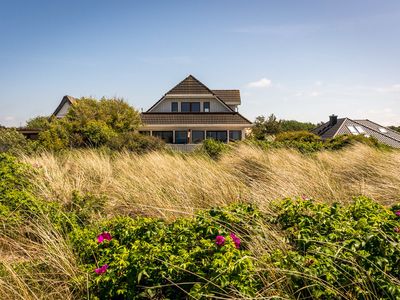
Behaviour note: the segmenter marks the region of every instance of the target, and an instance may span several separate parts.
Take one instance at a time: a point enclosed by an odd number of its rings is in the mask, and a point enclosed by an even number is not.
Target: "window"
[[[241,136],[242,132],[239,130],[233,130],[229,132],[229,141],[237,141],[241,140]]]
[[[140,134],[148,136],[150,135],[150,131],[139,131],[139,135]]]
[[[354,126],[347,126],[351,133],[355,135],[359,134],[358,133],[358,132]]]
[[[210,112],[210,102],[204,102],[203,105],[203,111],[206,112]]]
[[[176,102],[172,102],[171,105],[171,112],[178,112],[178,103]]]
[[[227,142],[227,131],[207,131],[206,134],[207,138],[211,138],[219,141],[226,142]]]
[[[355,127],[360,134],[364,134],[365,132],[363,128],[361,127],[363,126],[355,126]]]
[[[175,144],[187,144],[188,142],[188,136],[187,131],[175,131]]]
[[[164,142],[169,143],[173,143],[173,132],[171,131],[153,131],[153,136],[162,139]]]
[[[181,112],[200,112],[200,102],[182,102],[181,105]]]
[[[386,128],[380,127],[379,126],[379,131],[382,133],[387,133],[388,132]]]
[[[194,144],[201,143],[204,139],[204,131],[192,131],[192,143],[196,143]]]

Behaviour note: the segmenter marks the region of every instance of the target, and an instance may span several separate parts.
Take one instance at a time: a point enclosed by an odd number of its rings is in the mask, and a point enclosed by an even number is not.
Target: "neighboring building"
[[[400,148],[400,133],[397,132],[387,127],[378,124],[369,120],[354,120],[347,118],[342,118],[338,119],[336,115],[331,115],[329,121],[319,126],[312,131],[315,134],[319,135],[322,139],[326,139],[333,138],[337,136],[345,134],[352,135],[356,135],[361,134],[367,137],[374,137],[380,142],[385,144],[396,148]]]
[[[251,127],[252,123],[248,120],[238,113],[238,107],[241,103],[240,90],[211,90],[193,76],[190,75],[169,91],[149,109],[141,115],[142,119],[143,125],[140,129],[141,133],[158,137],[170,144],[195,144],[200,143],[206,138],[211,138],[225,142],[241,140],[245,138],[247,130]]]
[[[65,117],[65,116],[68,112],[69,108],[78,100],[73,97],[67,95],[63,97],[62,100],[56,109],[53,113],[52,116],[56,116],[54,117],[59,118]]]

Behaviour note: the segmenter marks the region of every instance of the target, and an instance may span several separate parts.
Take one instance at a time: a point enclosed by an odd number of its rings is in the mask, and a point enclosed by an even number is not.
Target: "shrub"
[[[32,150],[32,146],[30,142],[20,133],[15,129],[12,129],[0,128],[0,152],[7,152],[7,153],[16,155],[22,153],[30,153]]]
[[[216,159],[220,157],[220,155],[221,155],[229,150],[229,146],[226,144],[222,142],[212,139],[205,139],[203,142],[201,150],[211,157],[212,158]]]
[[[234,228],[225,225],[239,225],[233,221],[244,220],[251,222],[259,215],[251,206],[236,206],[223,211],[215,210],[200,213],[194,218],[183,218],[169,224],[157,219],[120,217],[103,222],[90,228],[76,230],[70,235],[76,252],[83,262],[82,268],[90,274],[90,291],[96,296],[102,299],[116,298],[133,299],[155,298],[186,299],[189,295],[196,299],[212,297],[220,294],[233,296],[239,293],[253,297],[260,286],[255,269],[244,242],[240,242],[236,236],[230,234]],[[216,236],[220,236],[217,245]]]
[[[317,204],[310,200],[285,200],[280,206],[280,212],[276,222],[282,226],[293,248],[287,252],[277,251],[268,258],[279,268],[285,270],[288,277],[296,298],[331,299],[338,299],[344,296],[355,299],[382,298],[398,299],[400,295],[400,287],[399,283],[400,275],[400,217],[392,211],[365,197],[357,197],[352,205],[347,206],[322,204]]]
[[[50,117],[44,116],[38,116],[36,117],[31,119],[27,121],[26,128],[35,129],[48,129],[50,125],[51,120]]]
[[[160,139],[155,137],[142,135],[142,134],[131,132],[123,133],[113,137],[107,145],[110,149],[119,151],[124,150],[131,151],[137,153],[145,153],[151,151],[160,150],[165,148],[165,143]]]
[[[386,145],[379,142],[376,138],[372,137],[366,137],[363,135],[342,135],[335,137],[336,138],[326,140],[324,146],[327,149],[334,150],[338,150],[350,145],[354,145],[356,143],[360,143],[365,144],[372,147],[380,149],[390,149],[390,147]]]

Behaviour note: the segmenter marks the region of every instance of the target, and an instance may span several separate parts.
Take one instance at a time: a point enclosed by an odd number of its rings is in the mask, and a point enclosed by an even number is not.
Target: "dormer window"
[[[210,112],[210,102],[204,102],[203,105],[203,111],[206,112]]]
[[[178,102],[172,102],[171,105],[171,112],[178,112]]]
[[[181,112],[200,112],[200,102],[182,102],[181,105]]]

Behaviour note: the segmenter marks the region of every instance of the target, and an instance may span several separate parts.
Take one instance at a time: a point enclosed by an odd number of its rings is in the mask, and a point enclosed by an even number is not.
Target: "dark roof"
[[[251,125],[252,123],[248,120],[238,113],[234,112],[230,113],[141,113],[142,122],[146,125],[171,125],[178,124],[176,125],[197,124],[214,125],[226,124]]]
[[[77,99],[71,96],[67,95],[65,95],[62,99],[60,103],[56,109],[53,113],[52,115],[54,115],[54,116],[58,114],[58,112],[59,112],[66,102],[70,103],[71,105],[75,103]]]
[[[170,90],[160,99],[152,106],[146,111],[149,112],[164,99],[165,96],[169,94],[210,94],[214,96],[228,109],[232,111],[235,111],[230,107],[217,95],[211,90],[192,75],[190,75],[187,77]]]
[[[320,136],[324,139],[333,138],[339,135],[347,134],[350,135],[352,134],[348,127],[349,126],[360,126],[363,130],[365,135],[368,135],[376,138],[380,142],[396,148],[400,148],[400,134],[384,126],[378,124],[369,120],[354,120],[347,118],[341,118],[343,119],[338,119],[336,124],[332,126],[329,121],[319,126],[315,129],[312,132]],[[384,128],[388,132],[381,132],[378,128]]]
[[[241,103],[240,91],[238,90],[212,90],[213,93],[226,103],[229,104],[235,104],[240,105]]]
[[[168,90],[167,94],[212,94],[212,92],[202,83],[193,76],[191,74],[179,83],[169,91]]]

